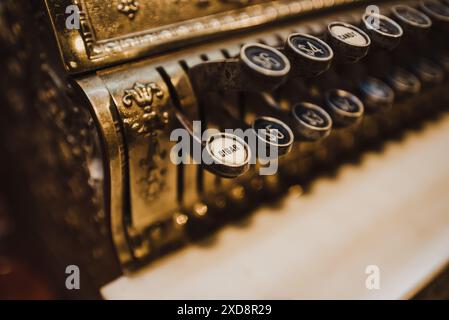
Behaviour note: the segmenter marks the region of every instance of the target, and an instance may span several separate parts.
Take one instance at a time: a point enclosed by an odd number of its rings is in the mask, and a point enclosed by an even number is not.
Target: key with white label
[[[347,63],[354,63],[365,57],[368,53],[371,43],[371,39],[364,31],[353,25],[343,22],[333,22],[328,25],[327,39],[327,43],[329,43],[340,62]]]
[[[233,178],[241,175],[249,169],[251,156],[251,152],[249,147],[244,140],[233,134],[221,132],[211,135],[205,143],[204,146],[203,158],[204,166],[207,170],[220,176],[227,178]]]
[[[237,135],[230,133],[220,132],[217,130],[211,132],[208,136],[200,132],[195,132],[193,125],[195,119],[191,119],[182,112],[178,111],[175,113],[180,127],[187,131],[191,139],[192,145],[190,148],[192,158],[208,171],[218,176],[228,178],[235,178],[242,175],[247,172],[250,166],[251,158],[251,149],[245,141]],[[183,146],[184,149],[189,146]]]

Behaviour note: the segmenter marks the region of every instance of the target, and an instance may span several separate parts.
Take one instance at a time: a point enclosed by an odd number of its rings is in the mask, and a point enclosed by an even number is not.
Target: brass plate
[[[248,28],[300,14],[306,12],[345,3],[353,2],[358,0],[279,0],[275,1],[261,0],[240,1],[230,0],[114,0],[107,1],[89,0],[45,0],[66,70],[71,73],[85,72],[148,54],[153,54],[169,48],[231,31]],[[77,5],[80,11],[80,29],[68,29],[65,24],[70,14],[65,12],[69,5]]]

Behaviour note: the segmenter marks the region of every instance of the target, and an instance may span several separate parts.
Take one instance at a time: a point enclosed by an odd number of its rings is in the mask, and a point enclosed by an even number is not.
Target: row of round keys
[[[431,19],[421,11],[406,5],[394,6],[391,11],[391,18],[377,13],[362,15],[362,28],[343,22],[333,22],[328,25],[328,30],[325,41],[311,35],[300,33],[293,34],[288,37],[283,48],[275,48],[257,43],[248,44],[243,46],[238,57],[215,62],[211,61],[200,64],[190,70],[189,75],[195,84],[198,91],[222,90],[227,91],[270,91],[274,90],[284,83],[287,78],[304,78],[315,77],[328,70],[335,57],[339,62],[350,63],[356,62],[366,56],[372,44],[385,49],[394,49],[399,43],[403,35],[413,35],[430,27],[437,17],[443,22],[443,13],[447,12],[449,22],[449,7],[432,0],[422,2],[422,7],[431,12],[435,11]]]
[[[325,105],[322,107],[310,102],[302,102],[295,104],[285,117],[258,116],[251,124],[251,128],[258,139],[258,148],[261,141],[264,148],[268,145],[277,149],[276,156],[280,157],[287,154],[292,149],[294,142],[315,142],[327,137],[334,127],[343,128],[351,125],[361,120],[364,113],[364,106],[361,100],[353,94],[343,90],[336,89],[327,91]],[[247,143],[244,138],[249,137],[245,132],[243,137],[236,134],[222,132],[211,135],[206,142],[200,142],[203,148],[202,155],[206,157],[203,162],[203,168],[221,177],[232,178],[242,175],[250,168],[254,156],[259,154],[254,146]],[[270,154],[268,159],[274,161],[278,160]],[[223,116],[228,117],[222,109]],[[260,106],[264,108],[269,106]]]
[[[264,142],[273,144],[282,151],[279,156],[287,154],[291,149],[294,141],[318,141],[328,136],[333,128],[343,128],[348,127],[360,121],[366,110],[370,113],[379,113],[390,109],[395,99],[402,94],[410,96],[419,92],[421,87],[421,82],[414,74],[406,70],[398,68],[388,77],[387,82],[373,78],[369,78],[362,82],[358,91],[358,96],[350,92],[338,89],[328,90],[325,95],[324,108],[309,102],[296,103],[290,111],[291,121],[281,121],[282,117],[257,117],[251,125],[254,130]],[[213,165],[205,168],[220,176],[232,178],[245,173],[250,165],[251,153],[253,149],[246,144],[244,140],[229,134],[218,134],[206,143],[207,152],[214,160]],[[273,134],[277,135],[277,139],[269,139]]]
[[[325,94],[324,107],[308,102],[296,103],[290,111],[290,121],[288,116],[259,116],[252,122],[251,127],[257,135],[258,139],[279,149],[279,156],[286,155],[291,149],[294,141],[316,141],[326,138],[333,128],[343,128],[353,125],[361,120],[366,110],[370,113],[377,113],[386,111],[390,109],[396,97],[410,96],[419,92],[422,86],[420,78],[413,73],[401,68],[396,68],[388,77],[385,82],[375,78],[369,78],[360,84],[358,91],[358,96],[350,92],[338,89],[328,90]],[[232,178],[244,174],[250,166],[251,154],[254,150],[242,139],[230,134],[219,133],[204,144],[208,155],[214,162],[205,168],[220,176]],[[269,107],[262,104],[260,114],[272,114],[263,110]],[[269,138],[275,135],[275,139]]]
[[[242,47],[238,57],[217,61],[206,62],[195,66],[190,69],[188,75],[195,91],[196,97],[201,97],[208,92],[213,91],[261,92],[274,90],[286,81],[289,76],[303,70],[303,66],[310,66],[310,76],[319,74],[328,69],[333,57],[333,51],[326,43],[319,39],[308,35],[296,34],[289,37],[284,48],[274,48],[258,43],[248,44]],[[328,134],[332,126],[332,121],[329,115],[319,107],[306,103],[295,107],[291,117],[295,119],[294,133],[291,125],[277,117],[264,116],[262,111],[251,124],[244,124],[252,128],[260,141],[277,147],[281,156],[289,152],[299,132],[304,133],[303,139],[317,139]],[[248,169],[255,150],[240,137],[229,133],[217,133],[201,144],[209,164],[203,167],[209,171],[222,177],[232,178],[244,174]],[[213,112],[222,112],[224,117],[229,117],[221,105],[215,105],[207,108]],[[308,43],[314,43],[308,48],[302,45]],[[295,66],[293,69],[290,61],[294,61]],[[186,124],[189,121],[181,121]]]
[[[377,15],[380,20],[380,29],[370,28],[370,16],[365,15],[362,19],[365,31],[353,25],[341,22],[329,23],[327,42],[314,36],[298,33],[289,36],[283,48],[274,48],[258,43],[243,45],[239,57],[216,62],[212,61],[197,65],[188,72],[197,96],[213,90],[252,91],[270,91],[276,89],[289,77],[301,78],[317,76],[327,70],[335,56],[343,62],[356,62],[366,55],[371,44],[371,40],[380,47],[391,49],[395,47],[403,33],[402,25],[406,19],[409,25],[416,25],[418,20],[427,25],[428,21],[422,13],[410,7],[400,6],[393,10],[394,14],[402,17],[400,24],[385,16]],[[315,140],[327,137],[332,127],[333,119],[340,126],[350,123],[362,116],[364,108],[360,100],[354,95],[342,90],[335,90],[326,96],[326,110],[308,102],[297,104],[292,109],[292,121],[284,122],[280,119],[265,117],[257,118],[251,126],[257,131],[263,126],[277,128],[285,139],[284,145],[292,144],[292,132],[301,139]],[[244,173],[249,168],[250,150],[244,141],[228,134],[218,134],[202,145],[215,164],[207,168],[219,175],[227,177],[235,177]],[[393,102],[394,96],[393,90],[378,79],[369,79],[360,85],[360,92],[366,105],[369,110],[379,110],[388,109]],[[404,88],[403,78],[391,84],[401,83]],[[404,76],[404,72],[395,74]],[[289,146],[282,149],[289,150]],[[416,89],[406,89],[412,91]]]

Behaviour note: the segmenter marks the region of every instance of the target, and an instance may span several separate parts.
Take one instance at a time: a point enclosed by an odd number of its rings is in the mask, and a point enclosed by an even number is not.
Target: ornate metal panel
[[[232,31],[240,30],[291,17],[314,10],[352,2],[359,0],[281,0],[273,1],[263,0],[241,1],[219,0],[139,0],[117,0],[105,1],[83,0],[46,0],[48,10],[58,42],[65,68],[72,73],[83,72],[144,55],[157,53],[165,49],[172,49],[178,46]],[[67,28],[67,21],[71,22],[77,12],[79,12],[79,28]]]

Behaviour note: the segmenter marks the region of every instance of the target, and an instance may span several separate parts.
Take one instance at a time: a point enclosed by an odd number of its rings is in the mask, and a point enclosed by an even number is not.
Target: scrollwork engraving
[[[137,13],[139,9],[139,2],[135,0],[120,0],[120,2],[117,6],[117,10],[122,13],[128,16],[128,18],[132,20],[135,16]]]
[[[168,112],[162,112],[154,106],[155,99],[161,99],[165,96],[163,90],[155,83],[142,84],[138,82],[134,84],[133,88],[125,90],[125,92],[122,101],[125,107],[131,107],[134,101],[143,111],[143,113],[139,119],[135,119],[132,121],[125,121],[131,125],[132,129],[143,135],[151,135],[157,130],[163,129],[168,123]]]
[[[140,166],[143,170],[144,174],[140,180],[141,187],[141,191],[148,200],[156,199],[166,186],[165,177],[167,172],[166,165],[166,151],[161,147],[158,136],[159,131],[164,129],[167,125],[169,121],[169,116],[168,112],[161,110],[160,104],[156,104],[156,100],[162,100],[166,94],[155,82],[145,83],[136,82],[131,89],[125,90],[122,100],[123,104],[126,108],[131,108],[135,103],[142,112],[138,117],[132,116],[125,119],[125,123],[135,132],[139,135],[148,138],[148,148],[146,157],[140,161]]]

